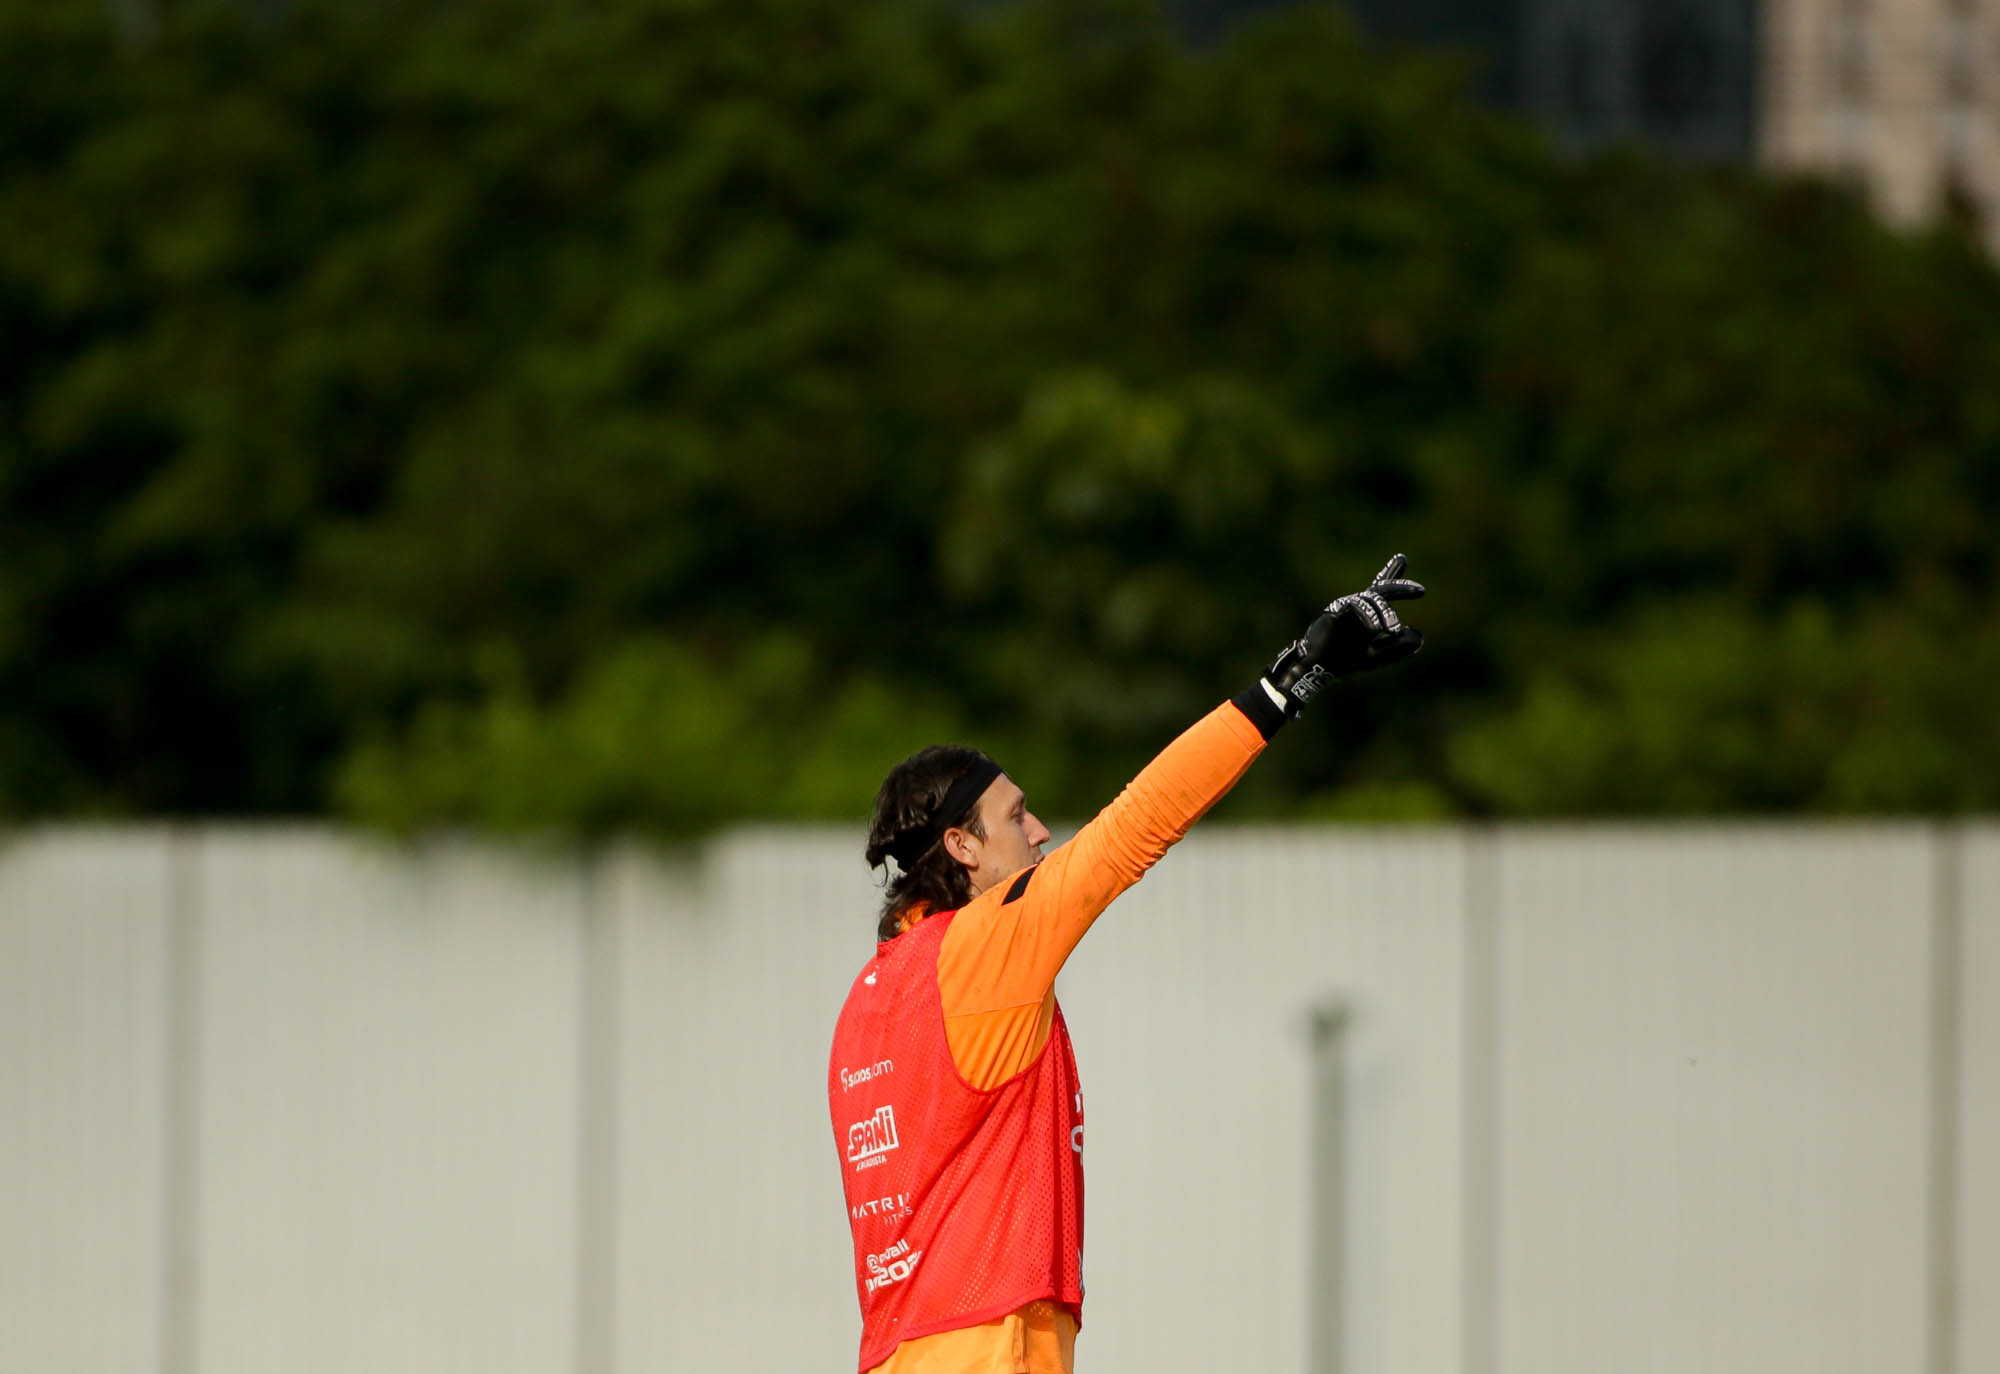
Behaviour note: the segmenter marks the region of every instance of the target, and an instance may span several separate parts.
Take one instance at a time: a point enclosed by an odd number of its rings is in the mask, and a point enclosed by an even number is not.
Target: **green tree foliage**
[[[939,737],[987,744],[1052,814],[1086,814],[1178,727],[1242,682],[1311,612],[1401,548],[1436,592],[1417,612],[1433,646],[1416,664],[1344,693],[1251,777],[1238,812],[1367,815],[1962,810],[2000,802],[1994,530],[2000,521],[2000,277],[1957,236],[1893,236],[1828,187],[1672,167],[1626,152],[1572,165],[1466,101],[1451,68],[1368,55],[1328,6],[1301,6],[1190,54],[1144,4],[1074,0],[975,9],[920,0],[504,0],[173,7],[151,42],[124,46],[98,6],[0,4],[0,813],[345,813],[388,824],[685,832],[743,816],[855,817],[889,762]]]

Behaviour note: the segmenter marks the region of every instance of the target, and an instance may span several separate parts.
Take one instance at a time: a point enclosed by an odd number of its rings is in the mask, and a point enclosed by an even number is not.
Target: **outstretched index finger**
[[[1422,584],[1400,576],[1408,564],[1405,555],[1398,553],[1389,560],[1372,584],[1371,589],[1387,600],[1412,600],[1424,597],[1426,590]]]

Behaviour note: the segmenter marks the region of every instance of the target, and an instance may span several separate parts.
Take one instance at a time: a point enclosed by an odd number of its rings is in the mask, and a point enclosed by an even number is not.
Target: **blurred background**
[[[1062,985],[1092,1103],[1089,1371],[1262,1368],[1311,1374],[2000,1370],[2000,824],[2000,273],[2000,4],[1993,0],[987,0],[0,1],[0,969],[0,1371],[838,1370],[859,1331],[823,1094],[827,1039],[880,898],[858,854],[874,787],[910,749],[952,738],[989,748],[1051,820],[1088,818],[1162,744],[1398,549],[1427,584],[1425,655],[1318,708],[1084,945]]]

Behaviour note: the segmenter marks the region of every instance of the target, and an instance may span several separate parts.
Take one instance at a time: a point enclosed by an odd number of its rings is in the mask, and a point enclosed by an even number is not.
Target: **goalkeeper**
[[[893,860],[875,955],[853,982],[836,1027],[827,1082],[850,1220],[862,1321],[859,1369],[880,1374],[1069,1374],[1083,1298],[1083,1100],[1069,1038],[1053,991],[1056,974],[1093,921],[1236,783],[1273,735],[1331,681],[1409,657],[1422,647],[1421,633],[1401,623],[1391,603],[1424,595],[1397,554],[1366,590],[1333,601],[1254,683],[1181,734],[1067,844],[1043,859],[1050,831],[1029,811],[1023,789],[980,751],[951,745],[926,748],[897,765],[880,788],[865,855],[871,867]]]

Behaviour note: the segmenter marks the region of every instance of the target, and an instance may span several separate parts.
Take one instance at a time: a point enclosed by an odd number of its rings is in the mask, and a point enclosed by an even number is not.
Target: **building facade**
[[[1581,149],[1630,138],[1697,158],[1732,159],[1749,156],[1755,147],[1758,0],[1347,0],[1365,33],[1389,44],[1456,47],[1476,55],[1482,91],[1492,102],[1530,115],[1567,147]]]
[[[1968,221],[2000,252],[2000,0],[1768,0],[1767,37],[1763,49],[1758,151],[1773,166],[1826,170],[1862,184],[1888,219],[1907,226],[1948,214]]]
[[[1521,105],[1578,146],[1633,137],[1690,156],[1718,159],[1740,157],[1753,145],[1756,63],[1754,0],[1531,0],[1522,7],[1519,66]]]
[[[1363,30],[1383,43],[1459,47],[1477,56],[1486,97],[1535,118],[1565,146],[1581,149],[1628,138],[1699,159],[1756,159],[1771,167],[1827,173],[1863,187],[1888,220],[1909,227],[1947,214],[1972,226],[2000,253],[2000,0],[1347,0]]]

